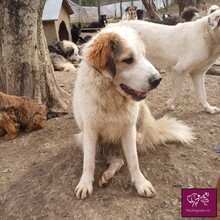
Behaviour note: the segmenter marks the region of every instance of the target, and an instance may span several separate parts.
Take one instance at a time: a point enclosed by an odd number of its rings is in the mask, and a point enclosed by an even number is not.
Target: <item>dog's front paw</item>
[[[63,72],[64,71],[69,72],[73,71],[77,70],[76,69],[72,63],[65,63],[64,68]]]
[[[15,134],[6,134],[4,137],[5,140],[11,140],[16,138],[18,134],[17,133]]]
[[[219,112],[220,112],[220,109],[218,107],[212,106],[208,106],[210,107],[205,108],[207,112],[212,113],[210,114],[215,114]]]
[[[138,180],[134,181],[134,184],[137,191],[140,196],[149,197],[154,197],[155,195],[155,190],[151,183],[142,175],[141,176]]]
[[[80,180],[80,181],[76,187],[75,190],[76,197],[79,199],[84,199],[91,195],[93,191],[92,180],[91,182]]]

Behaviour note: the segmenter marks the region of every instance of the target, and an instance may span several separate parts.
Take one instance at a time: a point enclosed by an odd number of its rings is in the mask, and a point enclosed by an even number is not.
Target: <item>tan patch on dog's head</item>
[[[137,18],[137,7],[135,6],[131,6],[127,7],[125,11],[128,17],[126,18],[129,20],[136,20]]]
[[[111,32],[112,33],[101,33],[94,41],[90,46],[86,57],[93,67],[105,76],[112,79],[115,76],[116,72],[116,57],[122,52],[123,48],[123,42],[119,35]]]
[[[128,12],[132,13],[131,14],[135,12],[136,12],[137,8],[136,6],[131,6],[127,7],[125,11]]]

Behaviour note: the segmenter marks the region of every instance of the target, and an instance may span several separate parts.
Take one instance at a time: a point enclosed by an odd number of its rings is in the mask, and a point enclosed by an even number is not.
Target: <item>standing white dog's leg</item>
[[[76,196],[79,199],[83,199],[92,194],[93,190],[93,186],[92,185],[94,180],[95,162],[95,157],[97,141],[97,133],[94,129],[84,126],[83,133],[83,155],[84,153],[83,160],[83,172],[80,181],[77,186],[75,190]]]
[[[174,105],[173,105],[176,99],[179,95],[181,93],[184,79],[185,75],[185,73],[172,72],[172,94],[171,98],[168,99],[166,103],[168,109],[173,110],[174,110]]]
[[[134,184],[137,190],[138,194],[142,196],[151,197],[155,195],[155,191],[152,185],[144,176],[141,172],[139,168],[139,164],[138,160],[136,144],[136,130],[135,126],[131,126],[131,127],[126,128],[122,137],[121,142],[122,140],[122,145],[125,156],[131,176],[131,180]]]
[[[211,106],[207,101],[206,92],[204,83],[204,79],[205,73],[204,74],[198,73],[192,73],[190,74],[192,79],[197,96],[198,99],[204,109],[208,112],[212,114],[214,114],[220,111],[220,109],[214,106]]]

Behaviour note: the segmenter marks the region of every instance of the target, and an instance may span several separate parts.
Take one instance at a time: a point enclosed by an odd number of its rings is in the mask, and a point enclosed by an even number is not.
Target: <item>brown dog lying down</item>
[[[36,129],[40,129],[44,127],[46,123],[47,117],[47,110],[44,106],[39,104],[35,101],[29,98],[24,96],[22,97],[4,94],[5,93],[0,92],[0,136],[4,136],[5,140],[8,140],[13,139],[19,134],[19,130],[24,128],[25,132],[28,132]]]

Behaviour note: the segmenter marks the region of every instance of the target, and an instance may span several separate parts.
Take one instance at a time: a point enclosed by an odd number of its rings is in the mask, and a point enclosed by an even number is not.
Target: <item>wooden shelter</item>
[[[44,8],[42,19],[43,25],[44,30],[48,45],[49,44],[57,41],[68,40],[72,41],[71,32],[71,28],[70,15],[74,13],[70,5],[69,4],[68,0],[46,0],[46,2]]]

